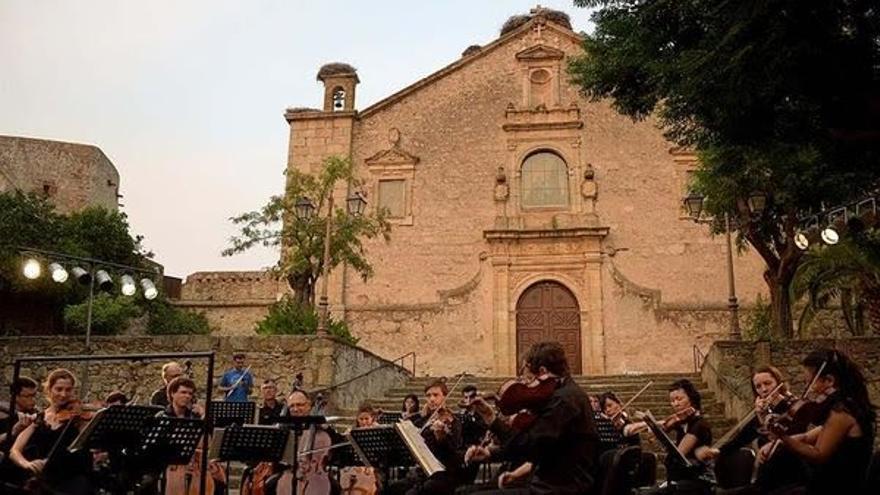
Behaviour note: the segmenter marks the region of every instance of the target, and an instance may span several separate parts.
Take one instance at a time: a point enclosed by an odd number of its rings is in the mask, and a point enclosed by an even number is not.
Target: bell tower
[[[324,95],[323,112],[330,112],[344,111],[349,112],[354,110],[355,94],[356,85],[360,82],[355,68],[347,64],[341,63],[331,63],[323,66],[319,72],[317,77],[319,81],[323,82],[325,88]]]

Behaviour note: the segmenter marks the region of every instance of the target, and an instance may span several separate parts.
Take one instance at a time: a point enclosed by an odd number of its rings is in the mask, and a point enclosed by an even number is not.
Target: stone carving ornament
[[[497,171],[496,178],[496,183],[494,191],[494,197],[496,201],[506,201],[509,197],[509,186],[505,172],[503,167],[499,166]]]

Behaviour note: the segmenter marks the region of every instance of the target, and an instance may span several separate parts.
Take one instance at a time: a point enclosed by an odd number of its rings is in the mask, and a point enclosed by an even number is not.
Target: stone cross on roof
[[[536,35],[536,39],[539,40],[543,39],[542,37],[542,33],[546,20],[542,15],[548,10],[539,4],[537,4],[536,7],[530,10],[530,14],[536,17],[534,26],[533,26],[532,30]]]

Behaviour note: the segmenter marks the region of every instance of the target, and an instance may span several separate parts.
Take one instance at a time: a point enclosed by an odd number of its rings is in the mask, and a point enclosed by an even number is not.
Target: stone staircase
[[[735,419],[725,417],[724,406],[702,380],[698,373],[659,373],[657,374],[586,376],[574,376],[575,380],[589,395],[598,395],[607,391],[613,391],[622,402],[626,402],[646,384],[650,381],[655,382],[627,408],[629,412],[650,410],[659,420],[671,413],[668,395],[668,386],[676,380],[683,378],[689,379],[698,389],[702,398],[702,413],[712,427],[714,439],[719,438],[736,423]],[[413,392],[421,399],[424,394],[424,387],[437,378],[419,377],[411,379],[404,387],[389,389],[384,396],[371,401],[374,407],[379,407],[386,411],[399,411],[405,396]],[[475,377],[464,377],[458,388],[450,394],[449,403],[454,410],[460,397],[461,388],[469,384],[476,385],[479,391],[497,391],[502,383],[510,379],[502,377]],[[654,452],[659,456],[658,471],[658,479],[665,478],[665,468],[662,461],[665,455],[660,446],[649,432],[642,432],[642,448]]]
[[[724,416],[724,404],[719,402],[714,394],[696,373],[664,373],[658,374],[586,376],[574,376],[575,380],[588,394],[595,395],[608,391],[614,392],[622,402],[626,402],[649,381],[655,382],[627,409],[631,411],[652,411],[656,417],[661,418],[671,413],[668,396],[668,386],[677,379],[686,378],[693,382],[702,396],[703,414],[712,426],[714,435],[721,436],[735,421]],[[402,387],[389,389],[384,396],[370,401],[375,407],[379,407],[386,411],[399,411],[405,395],[412,393],[421,398],[424,394],[424,387],[436,379],[431,377],[418,377],[412,379]],[[510,379],[503,377],[465,377],[449,399],[449,404],[454,408],[460,397],[460,389],[466,385],[473,384],[481,391],[497,391],[501,384]]]

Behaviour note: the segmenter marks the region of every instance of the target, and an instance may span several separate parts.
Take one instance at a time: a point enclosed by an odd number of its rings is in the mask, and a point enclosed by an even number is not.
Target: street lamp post
[[[728,289],[728,309],[730,313],[730,335],[733,340],[741,340],[742,337],[738,313],[739,305],[736,293],[734,267],[733,262],[733,245],[731,233],[731,223],[729,214],[725,212],[724,217],[726,244]],[[689,217],[696,223],[710,223],[714,220],[710,218],[704,218],[701,216],[703,207],[704,197],[691,192],[683,201],[688,212]]]
[[[328,280],[330,260],[330,244],[333,225],[333,214],[334,200],[332,192],[328,196],[327,208],[328,207],[324,239],[321,278],[321,285],[318,304],[319,316],[317,331],[317,336],[327,336],[329,303],[328,302]],[[357,216],[362,214],[366,205],[366,200],[361,192],[352,192],[346,199],[347,210],[349,214]],[[313,203],[307,198],[303,197],[297,200],[295,207],[295,212],[298,217],[305,220],[309,219],[314,213],[316,209]]]

